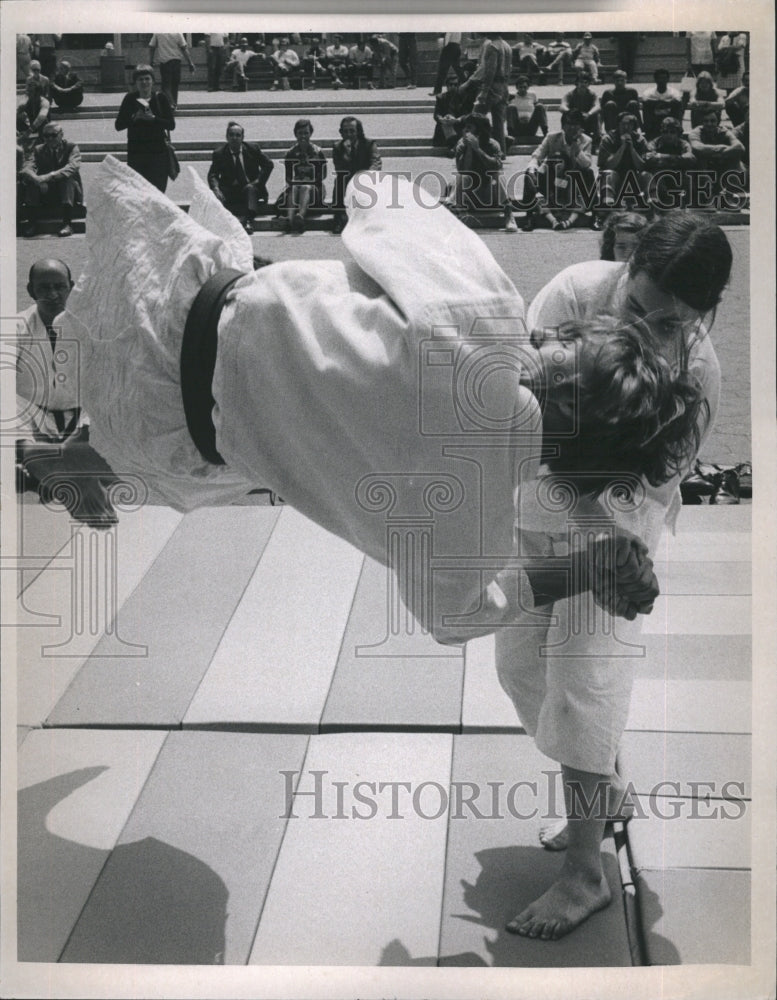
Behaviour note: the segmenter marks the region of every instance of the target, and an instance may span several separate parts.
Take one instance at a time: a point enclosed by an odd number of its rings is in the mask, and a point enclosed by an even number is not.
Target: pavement
[[[493,637],[475,640],[462,649],[438,646],[426,635],[391,625],[385,569],[292,510],[257,502],[181,515],[160,506],[123,510],[117,527],[104,534],[74,523],[60,510],[25,501],[19,508],[20,553],[18,628],[19,958],[30,962],[159,964],[570,967],[750,963],[750,506],[685,508],[676,537],[665,536],[655,553],[663,594],[644,624],[640,647],[624,649],[635,669],[635,686],[618,764],[638,795],[639,816],[608,831],[601,851],[613,903],[559,943],[530,940],[505,934],[504,923],[550,883],[563,858],[538,846],[538,828],[561,800],[556,765],[536,751],[495,678]]]

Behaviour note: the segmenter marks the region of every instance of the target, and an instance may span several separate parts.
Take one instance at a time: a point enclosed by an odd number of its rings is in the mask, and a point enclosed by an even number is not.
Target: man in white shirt
[[[76,344],[60,341],[57,318],[65,308],[73,283],[68,265],[58,259],[39,259],[30,268],[27,290],[34,304],[19,315],[17,326],[16,389],[21,429],[25,436],[37,442],[60,443],[75,433],[80,424],[77,357]]]
[[[159,33],[153,35],[149,43],[149,64],[153,67],[156,55],[159,61],[161,82],[161,88],[167,95],[174,110],[177,106],[181,69],[181,57],[186,59],[191,73],[195,73],[195,67],[190,55],[187,43],[182,33]]]
[[[272,54],[275,77],[270,90],[282,89],[286,91],[290,89],[289,77],[299,72],[300,64],[299,57],[294,49],[289,47],[289,39],[284,37],[280,41],[277,49]]]
[[[326,47],[325,60],[326,67],[332,80],[332,85],[336,90],[345,85],[342,78],[348,71],[349,52],[348,46],[343,43],[340,34],[335,34],[332,39],[332,43]]]
[[[233,76],[233,89],[247,91],[248,87],[247,66],[250,60],[257,55],[253,50],[248,48],[248,42],[246,37],[241,37],[239,43],[239,47],[232,51],[228,66]]]

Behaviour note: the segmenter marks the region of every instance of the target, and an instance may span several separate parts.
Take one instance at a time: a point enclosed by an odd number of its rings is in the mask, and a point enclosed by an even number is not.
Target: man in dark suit
[[[71,223],[74,205],[83,203],[83,191],[80,175],[81,154],[78,146],[65,140],[62,129],[57,123],[49,122],[43,127],[42,134],[43,143],[36,146],[32,158],[20,173],[29,220],[24,230],[25,237],[35,235],[37,221],[43,206],[55,210],[61,215],[62,223],[59,236],[66,237],[72,235]]]
[[[268,195],[266,184],[274,165],[270,158],[261,150],[258,144],[244,142],[244,128],[238,123],[233,121],[228,124],[226,134],[227,142],[214,151],[208,174],[208,182],[215,195],[227,209],[239,218],[247,233],[253,233],[252,219],[258,211],[260,203],[267,203]]]
[[[362,122],[357,117],[347,116],[341,120],[340,131],[341,139],[333,144],[333,160],[335,171],[335,180],[333,196],[334,220],[332,231],[336,234],[342,233],[347,221],[344,203],[345,190],[350,179],[358,172],[364,170],[379,171],[383,165],[376,142],[365,138]]]

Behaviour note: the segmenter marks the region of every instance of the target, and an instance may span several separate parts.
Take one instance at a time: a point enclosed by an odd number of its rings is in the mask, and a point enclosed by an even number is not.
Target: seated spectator
[[[84,95],[82,82],[76,73],[71,70],[71,65],[67,60],[62,60],[59,65],[59,69],[51,82],[50,88],[54,103],[61,109],[67,111],[75,110],[82,104]]]
[[[248,86],[247,67],[250,60],[256,56],[256,53],[248,47],[248,41],[246,37],[241,37],[238,48],[234,49],[227,64],[226,73],[232,75],[232,89],[242,91],[248,91]]]
[[[749,113],[749,72],[745,72],[742,77],[742,85],[729,94],[725,102],[725,108],[728,115],[729,119],[733,126],[738,126],[744,122],[748,117]]]
[[[44,97],[50,99],[50,79],[41,73],[41,63],[37,60],[32,60],[29,65],[30,72],[27,80],[33,80],[39,86]]]
[[[562,112],[567,111],[578,111],[582,118],[582,129],[592,140],[592,152],[597,153],[601,134],[600,113],[600,105],[598,97],[590,88],[592,81],[590,74],[586,71],[581,71],[578,75],[574,89],[568,92],[562,99],[560,107]]]
[[[561,131],[548,134],[532,155],[526,170],[522,203],[526,207],[525,231],[531,231],[536,213],[545,216],[554,229],[567,230],[587,207],[583,201],[583,188],[591,192],[595,190],[595,180],[592,167],[591,140],[583,131],[583,116],[578,110],[565,110],[561,117]],[[568,217],[564,219],[556,218],[560,210],[568,212]]]
[[[444,202],[450,209],[465,210],[502,209],[506,232],[517,232],[512,206],[508,197],[504,181],[500,145],[491,135],[491,123],[486,115],[474,112],[466,116],[463,123],[463,134],[456,147],[455,154],[457,172],[451,189],[448,193]]]
[[[286,211],[286,224],[288,231],[305,232],[307,212],[311,209],[321,209],[324,204],[324,180],[327,174],[327,164],[323,150],[311,142],[313,131],[312,123],[306,118],[296,121],[294,132],[297,141],[286,154],[284,161],[286,187],[278,200],[276,207],[279,213]]]
[[[661,123],[667,116],[682,122],[683,113],[683,98],[680,91],[668,86],[670,75],[666,69],[660,68],[654,71],[655,88],[645,92],[642,98],[643,118],[645,135],[648,140],[654,139],[661,133]]]
[[[533,75],[538,75],[540,71],[539,59],[543,49],[541,45],[535,42],[531,34],[525,33],[512,49],[513,55],[512,64],[521,74],[525,74],[530,80]]]
[[[288,38],[281,38],[278,47],[272,54],[274,78],[271,90],[281,89],[290,90],[290,77],[298,76],[300,72],[300,62],[299,57],[294,49],[290,48]]]
[[[600,248],[600,259],[618,262],[627,262],[639,240],[640,233],[648,224],[644,215],[634,212],[615,211],[609,212],[603,226]]]
[[[603,91],[600,100],[604,129],[609,132],[616,129],[619,116],[627,111],[636,117],[641,125],[640,101],[638,92],[633,88],[627,86],[627,75],[624,70],[618,69],[613,74],[614,86]]]
[[[564,39],[564,33],[558,32],[548,44],[539,58],[545,74],[549,75],[555,70],[558,74],[558,84],[563,85],[565,68],[571,66],[573,60],[571,44]]]
[[[332,44],[326,46],[326,67],[329,74],[332,79],[332,85],[336,91],[344,86],[343,77],[347,75],[348,71],[348,59],[349,53],[348,46],[343,44],[343,40],[341,35],[332,35]]]
[[[83,191],[80,175],[81,154],[77,145],[64,140],[62,128],[57,123],[49,122],[43,127],[42,134],[43,143],[35,147],[32,158],[23,168],[21,176],[24,187],[24,199],[27,206],[28,222],[24,230],[24,236],[35,236],[37,222],[44,208],[55,211],[61,219],[62,225],[58,234],[61,238],[71,236],[73,231],[71,225],[74,206],[83,202]]]
[[[366,89],[373,89],[372,77],[373,73],[373,51],[362,39],[349,49],[348,79],[351,87],[358,89],[360,78],[366,80]]]
[[[302,68],[304,76],[312,78],[308,88],[315,89],[317,85],[317,78],[326,76],[327,72],[325,64],[326,60],[326,54],[324,48],[321,46],[319,37],[313,37],[305,52],[302,61]]]
[[[37,136],[43,126],[49,119],[50,105],[49,101],[45,96],[40,82],[29,76],[26,82],[26,99],[17,109],[16,127],[17,135],[22,135],[26,138]]]
[[[600,55],[597,47],[593,42],[591,32],[584,32],[582,41],[574,50],[572,54],[574,67],[579,70],[588,72],[593,83],[598,83],[598,68],[600,61]]]
[[[30,268],[27,291],[34,304],[20,314],[17,325],[16,394],[20,401],[19,412],[25,414],[24,425],[21,430],[28,441],[58,444],[77,434],[82,423],[82,415],[79,404],[77,352],[64,346],[57,348],[59,329],[57,318],[64,311],[73,283],[69,267],[60,259],[39,259]],[[17,451],[23,451],[24,440],[17,441]],[[48,377],[39,377],[44,371]]]
[[[682,131],[682,125],[678,119],[667,116],[661,121],[661,133],[648,143],[647,153],[645,157],[645,167],[651,176],[648,188],[650,202],[655,208],[664,209],[681,206],[677,205],[677,191],[682,192],[687,202],[691,193],[688,176],[688,171],[693,169],[696,160],[690,145]]]
[[[433,138],[433,147],[446,149],[451,157],[454,156],[455,147],[462,135],[464,118],[471,112],[474,104],[474,93],[470,91],[460,91],[457,77],[449,77],[446,90],[436,98],[434,113],[434,119],[436,123]]]
[[[728,202],[726,196],[728,192],[744,190],[743,161],[745,154],[745,147],[732,130],[720,124],[718,111],[711,107],[705,113],[700,124],[689,133],[690,145],[700,169],[711,172],[713,179],[713,195],[717,196],[721,203]]]
[[[695,128],[700,125],[709,110],[714,110],[719,122],[725,106],[725,95],[715,87],[713,79],[710,73],[703,71],[697,75],[695,92],[691,97],[689,104],[691,116],[691,127]]]
[[[535,140],[539,130],[545,137],[548,133],[547,112],[543,104],[539,101],[535,92],[528,89],[529,77],[522,75],[516,79],[516,93],[507,108],[506,115],[506,122],[508,134],[517,143],[527,140]]]
[[[398,47],[383,35],[373,35],[369,40],[373,53],[373,66],[377,73],[377,87],[391,89],[395,86],[398,55]]]
[[[274,167],[272,160],[262,151],[258,144],[244,142],[244,129],[239,123],[232,121],[227,125],[226,136],[227,142],[214,151],[208,174],[208,183],[215,196],[231,213],[239,218],[247,233],[253,233],[253,220],[259,209],[260,204],[267,204],[268,198],[266,183]]]
[[[344,207],[344,198],[347,185],[350,180],[357,172],[367,170],[379,171],[383,165],[376,141],[368,140],[365,136],[362,123],[357,117],[348,116],[342,119],[339,130],[341,139],[333,144],[333,162],[335,173],[334,189],[332,204],[335,211],[333,230],[335,234],[341,233],[346,224],[347,219]]]
[[[622,208],[626,200],[635,200],[640,207],[646,207],[646,198],[650,174],[646,171],[645,160],[647,152],[647,143],[639,130],[637,117],[629,112],[624,112],[619,116],[616,129],[605,134],[601,142],[598,158],[601,206],[606,209]]]

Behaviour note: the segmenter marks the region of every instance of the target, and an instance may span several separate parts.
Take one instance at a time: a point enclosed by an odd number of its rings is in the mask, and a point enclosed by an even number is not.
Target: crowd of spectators
[[[497,31],[478,37],[452,33],[439,37],[439,64],[434,89],[434,145],[456,160],[456,172],[446,199],[457,211],[490,207],[504,212],[506,227],[515,228],[514,209],[524,209],[526,230],[542,217],[557,230],[571,227],[585,213],[595,228],[601,228],[610,212],[624,207],[646,211],[683,204],[696,207],[706,195],[717,198],[723,208],[743,205],[749,157],[749,75],[746,69],[747,35],[735,32],[687,34],[687,72],[680,88],[671,84],[668,70],[657,68],[653,86],[639,91],[620,67],[599,97],[593,89],[602,59],[589,32],[574,49],[561,33],[542,44],[526,33],[513,46]],[[60,216],[62,236],[72,232],[72,214],[82,197],[79,147],[65,138],[62,128],[46,129],[55,113],[76,111],[84,101],[84,85],[67,60],[56,61],[57,36],[21,36],[16,48],[20,66],[27,67],[24,98],[17,110],[17,192],[24,232],[32,234],[43,211]],[[418,53],[414,34],[401,34],[397,44],[379,33],[347,46],[340,35],[310,36],[302,49],[298,36],[239,36],[234,48],[227,33],[205,35],[209,90],[218,90],[226,79],[237,89],[247,89],[251,60],[266,61],[274,89],[287,89],[295,78],[313,88],[323,78],[334,87],[393,86],[399,66],[410,86],[416,86]],[[182,62],[195,66],[183,34],[154,34],[149,41],[149,63],[135,66],[132,90],[124,98],[115,123],[117,131],[126,131],[128,163],[163,191],[169,179],[169,135],[174,129]],[[273,164],[255,143],[245,142],[242,126],[232,121],[209,174],[211,186],[250,231],[253,218],[268,201],[266,183]],[[291,231],[304,228],[308,214],[325,206],[326,156],[312,140],[313,122],[304,118],[297,123],[295,142],[284,161],[286,184],[277,207]],[[374,143],[365,139],[362,124],[351,116],[344,120],[334,152],[335,182],[332,199],[336,231],[342,230],[344,179],[361,169],[376,169],[381,160]],[[562,129],[550,132],[547,108],[531,82],[576,67],[576,84],[561,97]],[[512,145],[539,142],[528,164],[522,195],[505,185],[503,163]],[[233,143],[243,150],[230,167],[227,152]],[[160,64],[161,88],[154,83],[154,62]],[[520,69],[512,95],[508,85],[516,66]],[[695,179],[701,170],[707,178],[700,187]],[[683,117],[690,116],[690,128],[684,132]]]

